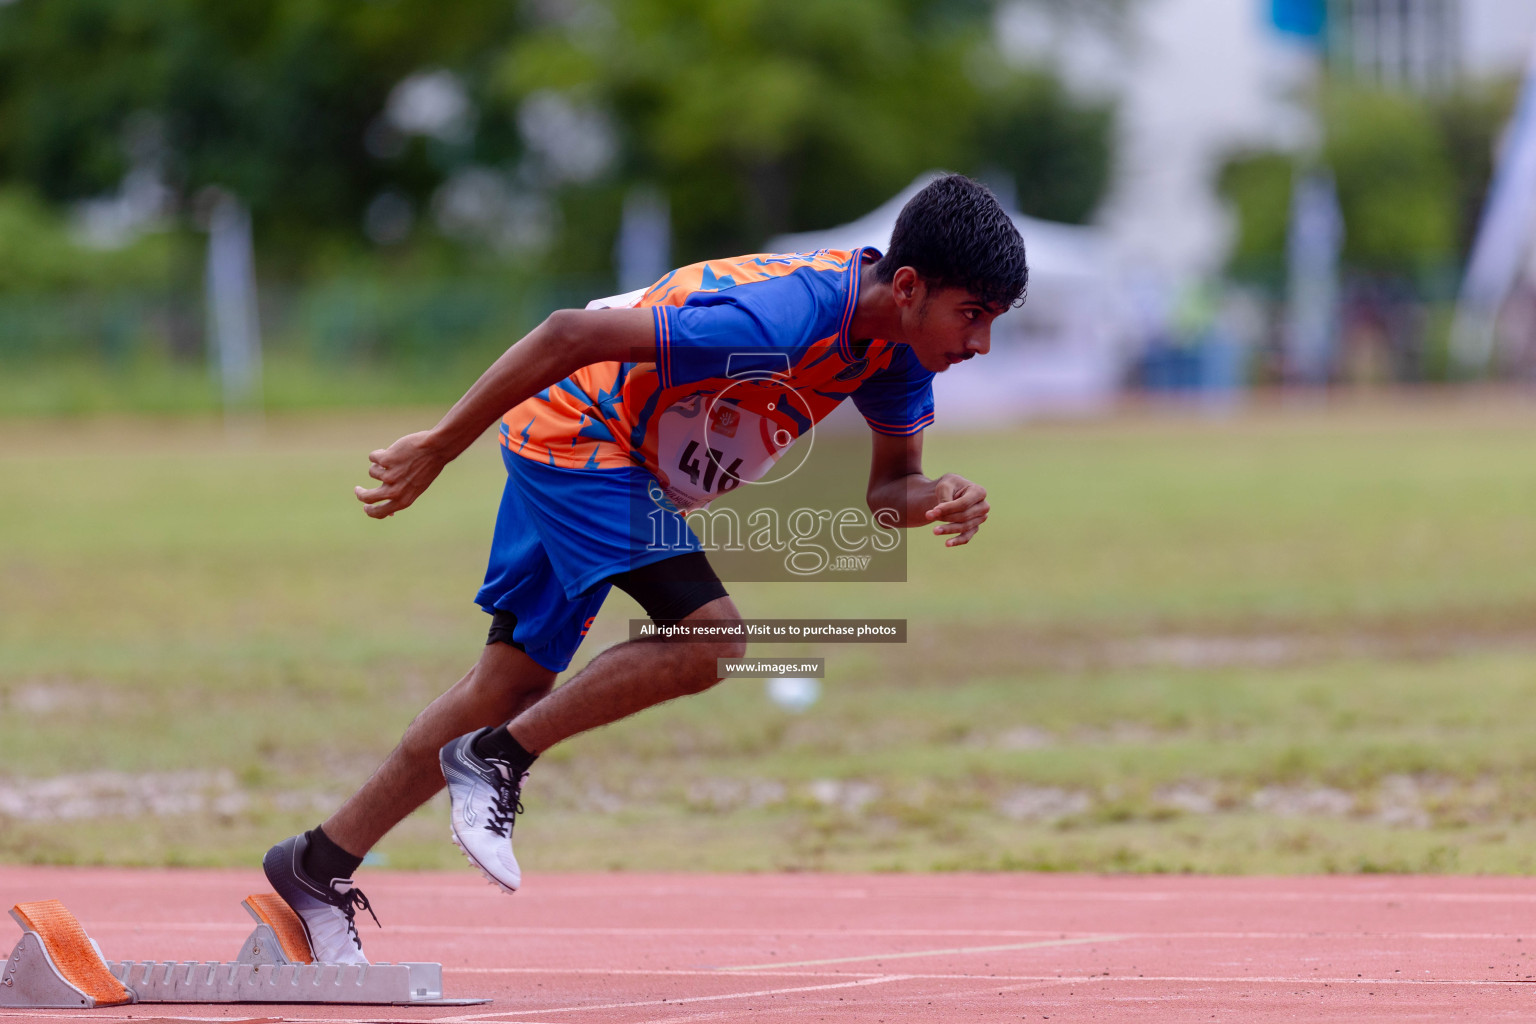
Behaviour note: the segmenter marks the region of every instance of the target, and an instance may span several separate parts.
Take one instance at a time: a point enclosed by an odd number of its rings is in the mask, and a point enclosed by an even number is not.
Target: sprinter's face
[[[955,364],[989,352],[991,326],[1003,310],[987,305],[963,289],[956,287],[932,287],[910,268],[902,267],[895,274],[893,285],[901,315],[903,337],[899,339],[910,346],[921,365],[932,372],[942,372]]]

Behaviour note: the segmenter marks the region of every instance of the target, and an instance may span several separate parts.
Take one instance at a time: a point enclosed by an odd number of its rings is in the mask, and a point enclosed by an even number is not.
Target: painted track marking
[[[1315,1014],[1337,1020],[1520,1016],[1535,997],[1536,950],[1527,920],[1536,900],[1536,879],[1316,879],[1173,879],[986,876],[880,877],[569,877],[502,910],[485,907],[478,881],[383,873],[382,885],[394,878],[404,923],[382,933],[386,958],[441,947],[453,989],[498,996],[493,1006],[420,1008],[188,1007],[173,1017],[199,1024],[221,1009],[238,1017],[282,1016],[296,1023],[470,1019],[475,1024],[765,1024],[811,1024],[822,1014],[829,1020],[920,1020],[948,1024],[1033,1008],[1063,1019],[1090,1016],[1121,1024],[1169,1013],[1194,1020],[1223,1009],[1264,1024]],[[167,955],[218,946],[246,931],[224,903],[245,876],[225,873],[0,869],[29,890],[80,888],[117,924],[82,917],[108,948],[139,949],[137,936]],[[136,1024],[146,1007],[126,1007],[120,1012],[47,1014],[62,1024]],[[151,894],[120,902],[116,891],[125,884]],[[151,899],[156,887],[175,891],[175,900]],[[20,1024],[19,1016],[0,1013],[0,1024]],[[731,993],[737,989],[770,990],[774,995]],[[164,924],[164,916],[197,920]]]
[[[865,929],[657,927],[601,928],[526,926],[390,925],[389,933],[411,935],[545,936],[550,937],[579,936],[633,937],[678,936],[765,936],[802,938],[891,937],[935,938],[948,937],[1046,938],[1069,939],[1092,937],[1100,933],[1057,929],[1027,930],[995,929]],[[1114,936],[1121,939],[1181,939],[1258,940],[1396,938],[1432,941],[1511,940],[1530,936],[1528,932],[1479,932],[1362,930],[1250,931],[1197,930],[1193,931],[1115,931]],[[175,934],[183,932],[218,932],[247,934],[250,927],[241,923],[178,922],[90,922],[90,932],[130,931],[136,934]]]
[[[907,980],[909,975],[881,975],[841,983],[758,990],[738,993],[728,993],[670,999],[633,1001],[602,1004],[568,1006],[534,1011],[533,1016],[612,1009],[626,1009],[650,1006],[678,1006],[703,1002],[762,997],[818,991],[864,987],[871,985]],[[499,1013],[488,1013],[432,1018],[438,1024],[469,1024],[519,1011],[503,1011]]]
[[[1488,986],[1493,985],[1531,985],[1536,978],[1444,979],[1402,977],[1263,976],[1239,975],[1189,977],[1141,974],[1039,975],[991,973],[984,974],[957,972],[904,973],[908,980],[988,980],[1031,983],[1124,981],[1232,983],[1243,982],[1286,984],[1395,984]],[[716,970],[689,971],[657,969],[610,970],[597,968],[464,968],[462,972],[488,975],[499,974],[704,976],[721,977],[723,972]],[[733,972],[734,977],[876,978],[889,977],[881,972],[809,971],[787,971]]]
[[[911,999],[948,1000],[972,995],[997,994],[1071,985],[1101,985],[1131,982],[1155,984],[1354,986],[1447,986],[1477,988],[1528,986],[1532,983],[1507,980],[1257,976],[1152,975],[1140,976],[1120,975],[1039,976],[952,974],[922,975],[876,975],[838,984],[803,986],[704,996],[561,1007],[535,1011],[512,1009],[478,1014],[435,1017],[388,1017],[381,1014],[357,1018],[318,1018],[283,1016],[284,1024],[368,1024],[426,1022],[433,1024],[563,1024],[567,1022],[539,1019],[547,1015],[616,1009],[640,1009],[646,1007],[675,1007],[706,1002],[854,988],[900,981],[955,980],[987,983],[970,991],[943,990],[925,992]],[[0,1011],[0,1018],[20,1019],[93,1020],[119,1020],[142,1019],[143,1008],[125,1007],[91,1011],[89,1018],[70,1011],[52,1013]],[[630,1024],[679,1024],[686,1021],[738,1016],[744,1011],[738,1010],[635,1020]],[[157,1019],[198,1024],[239,1024],[240,1018],[157,1015]],[[773,1007],[773,1013],[802,1012],[798,1007]]]
[[[757,964],[718,968],[717,972],[761,971],[776,967],[788,968],[831,965],[835,964],[954,955],[1021,950],[1118,941],[1124,937],[1119,935],[1096,935],[1084,937],[992,946],[966,947],[876,954],[771,964]]]

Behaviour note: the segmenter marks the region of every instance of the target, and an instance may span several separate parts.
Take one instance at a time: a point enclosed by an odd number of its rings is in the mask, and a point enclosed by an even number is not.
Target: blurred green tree
[[[465,0],[447,5],[418,0],[384,0],[364,4],[297,0],[235,4],[206,0],[18,0],[0,7],[0,180],[23,181],[51,202],[64,202],[102,194],[118,186],[133,159],[153,160],[184,208],[203,186],[215,185],[233,191],[252,207],[264,236],[288,253],[302,252],[326,232],[357,232],[362,212],[381,188],[396,187],[424,193],[461,154],[424,144],[389,165],[369,155],[364,137],[399,80],[427,66],[464,68],[469,79],[514,29],[515,16],[504,0]],[[513,133],[479,132],[463,145],[505,146]]]
[[[251,4],[193,0],[14,0],[0,6],[0,183],[19,183],[54,205],[110,194],[135,166],[151,165],[184,217],[209,185],[232,191],[252,207],[267,270],[298,274],[330,253],[355,248],[376,214],[379,238],[425,240],[408,229],[434,204],[452,207],[463,236],[511,246],[554,232],[559,239],[546,270],[607,273],[624,195],[636,183],[655,183],[669,198],[678,260],[755,247],[775,231],[825,226],[865,212],[929,168],[948,168],[1015,183],[1025,212],[1078,222],[1090,215],[1107,182],[1112,113],[1107,105],[1076,101],[1047,75],[1008,65],[992,39],[993,0],[521,0],[464,0],[448,5],[420,0],[280,0]],[[450,71],[469,101],[462,132],[401,132],[381,119],[402,81],[436,70]],[[456,204],[442,202],[444,186],[457,184]]]
[[[1240,279],[1264,283],[1276,287],[1283,281],[1295,157],[1286,153],[1262,152],[1233,157],[1224,163],[1218,177],[1218,192],[1236,212],[1237,229],[1228,263],[1229,272]]]
[[[62,218],[27,191],[14,187],[0,189],[0,294],[61,292],[88,286],[109,289],[158,288],[170,277],[175,254],[169,238],[159,234],[145,236],[130,246],[108,250],[81,245]]]
[[[1429,105],[1412,96],[1355,89],[1330,89],[1323,103],[1325,135],[1323,160],[1333,171],[1345,227],[1343,259],[1348,265],[1367,270],[1423,274],[1443,267],[1453,258],[1456,239],[1457,202],[1446,144]]]
[[[679,260],[757,247],[772,233],[826,226],[866,212],[929,168],[1014,177],[1023,209],[1048,218],[1082,221],[1093,211],[1108,178],[1111,113],[1107,106],[1076,102],[1049,77],[1006,66],[989,31],[992,4],[975,0],[821,0],[806,5],[765,0],[629,0],[607,6],[567,3],[507,48],[498,80],[514,102],[551,92],[614,114],[619,129],[623,179],[656,181],[669,195]],[[589,187],[577,191],[576,204],[617,201]]]
[[[1431,108],[1450,165],[1457,213],[1457,254],[1464,259],[1470,253],[1492,176],[1496,145],[1516,105],[1520,84],[1519,77],[1504,77],[1467,85],[1438,99]]]
[[[1320,105],[1324,138],[1319,157],[1334,175],[1345,225],[1344,264],[1355,271],[1425,279],[1449,268],[1468,251],[1491,176],[1493,144],[1513,105],[1513,91],[1506,83],[1467,86],[1442,96],[1424,97],[1368,90],[1342,83],[1329,83]],[[1294,155],[1265,151],[1238,155],[1223,164],[1218,188],[1237,213],[1237,234],[1228,269],[1241,278],[1277,283],[1283,276]]]
[[[983,106],[978,118],[977,157],[983,167],[992,166],[1013,177],[1020,206],[1030,215],[1070,223],[1086,223],[1095,211],[1108,186],[1111,167],[1114,110],[1107,102],[1080,102],[1069,97],[1055,76],[1015,73],[996,94],[982,96]]]

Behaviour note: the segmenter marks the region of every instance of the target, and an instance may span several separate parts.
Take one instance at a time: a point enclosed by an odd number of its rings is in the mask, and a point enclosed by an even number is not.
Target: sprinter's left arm
[[[931,480],[922,473],[922,431],[906,436],[894,436],[872,431],[873,445],[867,496],[868,506],[886,526],[913,527],[933,523],[935,535],[946,536],[946,547],[967,544],[985,521],[990,510],[985,487],[952,473]],[[894,514],[879,515],[881,509],[893,510]]]

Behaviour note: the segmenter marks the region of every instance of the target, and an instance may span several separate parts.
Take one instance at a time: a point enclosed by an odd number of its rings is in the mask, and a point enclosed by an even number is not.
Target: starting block
[[[489,998],[444,998],[440,963],[380,963],[363,965],[315,963],[304,929],[293,911],[273,893],[248,896],[243,905],[256,923],[234,962],[109,961],[70,911],[56,899],[18,904],[9,912],[24,932],[0,972],[0,1008],[91,1008],[136,1003],[316,1003],[456,1006],[489,1003]]]

